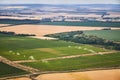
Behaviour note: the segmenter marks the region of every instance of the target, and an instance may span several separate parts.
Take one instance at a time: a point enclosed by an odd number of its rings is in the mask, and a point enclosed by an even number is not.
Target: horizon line
[[[120,6],[120,3],[87,3],[75,4],[76,3],[70,4],[51,4],[39,3],[12,3],[8,4],[10,3],[3,4],[5,3],[0,3],[1,4],[6,5],[7,4],[11,5],[9,4],[13,5],[11,4],[37,4],[50,5],[76,5],[89,4],[94,4],[92,5],[97,4],[98,5],[103,4],[107,4],[105,5],[110,4],[119,4]]]

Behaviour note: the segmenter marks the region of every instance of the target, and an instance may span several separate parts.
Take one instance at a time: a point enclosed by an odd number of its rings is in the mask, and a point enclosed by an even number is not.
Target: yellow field
[[[42,37],[43,35],[56,33],[65,32],[73,31],[82,30],[100,30],[104,28],[102,27],[90,27],[76,26],[70,26],[72,27],[66,26],[62,26],[48,25],[15,25],[17,26],[6,27],[0,28],[0,31],[11,31],[17,33],[18,34],[22,33],[20,34],[24,33],[22,34],[34,34],[39,37]],[[111,28],[114,29],[120,29],[120,28]],[[0,25],[2,25],[1,23]]]
[[[78,72],[64,73],[59,73],[47,74],[39,75],[37,78],[36,76],[36,80],[120,80],[120,75],[119,77],[120,73],[120,69],[114,69],[112,70],[104,70],[92,71],[82,72]],[[13,80],[32,80],[26,77],[24,77],[22,78],[10,79]]]

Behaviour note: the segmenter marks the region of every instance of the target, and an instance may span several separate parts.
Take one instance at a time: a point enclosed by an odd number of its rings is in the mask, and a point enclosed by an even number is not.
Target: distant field
[[[31,24],[44,25],[54,25],[67,26],[88,26],[92,27],[90,26],[94,27],[98,27],[96,26],[101,27],[120,27],[120,23],[118,22],[107,22],[93,21],[79,22],[66,22],[62,21],[58,22],[42,22],[38,20],[22,20],[8,19],[0,19],[0,24]]]
[[[89,21],[87,22],[41,22],[38,24],[47,25],[56,25],[69,26],[88,26],[97,27],[95,26],[104,27],[120,27],[120,23],[118,22],[107,22],[93,21]]]
[[[24,37],[19,37],[4,35],[0,34],[0,37],[3,37],[1,38],[0,39],[0,52],[1,52],[0,56],[3,56],[11,60],[31,60],[31,55],[34,59],[38,60],[46,58],[57,57],[61,56],[76,55],[89,53],[93,53],[93,51],[95,52],[99,52],[108,51],[102,48],[97,47],[90,45],[77,44],[77,43],[68,42],[57,40],[59,41],[45,40],[36,39]]]
[[[84,31],[85,34],[90,35],[94,35],[102,38],[116,41],[120,41],[120,30],[94,30],[92,31]]]
[[[0,63],[0,77],[12,76],[23,75],[27,73],[27,72],[24,71],[16,68],[8,65],[1,62]]]
[[[35,24],[39,22],[39,20],[19,20],[15,19],[17,20],[13,19],[0,19],[0,24],[29,24],[27,23],[31,24]]]
[[[99,55],[89,56],[74,58],[68,59],[56,60],[43,62],[39,62],[25,63],[22,64],[33,67],[39,69],[41,71],[60,71],[75,70],[82,70],[92,68],[99,68],[103,67],[101,68],[112,67],[119,67],[120,65],[120,59],[119,61],[120,57],[120,52],[118,53],[109,54],[103,55]]]

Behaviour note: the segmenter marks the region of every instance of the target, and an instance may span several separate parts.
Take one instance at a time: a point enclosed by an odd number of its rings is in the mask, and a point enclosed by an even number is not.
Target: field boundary
[[[35,69],[31,67],[26,66],[19,64],[15,63],[12,61],[8,60],[8,59],[1,56],[0,57],[0,62],[2,62],[9,65],[17,68],[28,72],[33,73],[40,71],[36,69]]]
[[[112,51],[110,52],[104,52],[92,53],[86,54],[76,55],[66,56],[54,58],[42,59],[42,61],[49,61],[54,60],[67,59],[80,57],[85,56],[90,56],[99,55],[110,54],[115,53],[120,51]]]
[[[110,52],[101,52],[95,53],[83,54],[77,55],[65,56],[53,58],[49,58],[38,60],[25,60],[13,61],[15,63],[19,64],[20,63],[33,62],[40,62],[40,61],[44,62],[48,61],[55,60],[67,59],[80,57],[85,56],[90,56],[99,55],[110,54],[114,53],[113,54],[117,52],[120,52],[120,51],[112,51]]]
[[[100,52],[96,53],[84,54],[78,55],[66,56],[54,58],[50,58],[39,60],[29,60],[15,61],[11,61],[6,58],[5,58],[1,56],[0,57],[0,62],[2,62],[14,67],[18,68],[19,69],[24,70],[28,72],[31,72],[29,73],[24,75],[12,76],[4,77],[0,78],[0,80],[12,79],[15,78],[26,77],[32,79],[30,80],[35,80],[35,78],[39,75],[46,74],[59,73],[63,73],[78,72],[92,71],[101,70],[105,70],[116,69],[120,69],[120,66],[116,67],[110,67],[96,68],[90,68],[84,69],[74,70],[60,71],[44,71],[42,72],[37,69],[27,66],[20,64],[18,63],[31,62],[46,61],[57,60],[62,59],[66,59],[79,57],[84,56],[90,56],[99,55],[110,54],[114,53],[113,54],[117,52],[120,52],[120,51],[111,51],[107,52]]]
[[[42,72],[38,70],[27,66],[21,65],[24,66],[24,67],[21,68],[20,66],[17,66],[22,64],[18,64],[20,63],[16,61],[11,61],[1,56],[0,57],[0,62],[2,62],[14,67],[30,72],[30,74],[20,75],[16,76],[12,76],[4,77],[0,78],[0,80],[3,80],[10,79],[24,77],[32,79],[30,80],[35,80],[35,78],[39,75],[46,74],[59,73],[63,73],[78,72],[92,71],[101,70],[107,70],[116,69],[120,69],[120,66],[116,67],[110,67],[96,68],[90,68],[84,69],[74,70],[60,71],[44,71]],[[80,55],[73,56],[69,57],[66,57],[62,58],[64,57],[60,58],[59,57],[57,58],[52,60],[56,60],[59,58],[60,59],[62,59],[71,58],[83,56],[89,56],[96,55],[109,54],[113,53],[114,55],[114,52],[120,52],[118,51],[113,51],[109,52],[99,52],[99,54],[97,53]],[[33,61],[31,62],[38,61],[42,61],[40,60],[25,60],[30,62]],[[28,71],[31,69],[34,69],[32,71]],[[27,71],[26,68],[26,66],[27,67]],[[51,60],[53,59],[49,59]],[[25,69],[23,68],[25,67]]]

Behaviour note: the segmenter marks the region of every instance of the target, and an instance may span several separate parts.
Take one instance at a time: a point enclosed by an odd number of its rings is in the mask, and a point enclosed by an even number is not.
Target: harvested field
[[[65,73],[59,73],[51,74],[47,74],[41,75],[36,78],[38,80],[120,80],[120,75],[119,77],[120,73],[120,69],[117,69],[113,70],[104,70],[94,71],[80,72]]]
[[[64,73],[60,73],[46,74],[40,75],[34,79],[39,80],[120,80],[120,75],[119,77],[120,73],[120,69],[114,69],[110,70],[103,70],[93,71],[79,72]],[[9,79],[12,80],[31,80],[31,79],[24,77],[23,78]]]
[[[17,26],[8,27],[0,28],[1,31],[12,31],[18,34],[22,34],[20,33],[27,34],[34,34],[39,37],[43,36],[43,35],[56,33],[65,32],[73,31],[82,30],[100,30],[104,28],[102,27],[84,27],[80,26],[82,27],[76,26],[70,26],[72,27],[64,26],[60,26],[46,25],[15,25]],[[120,29],[120,28],[111,28],[114,29]]]

